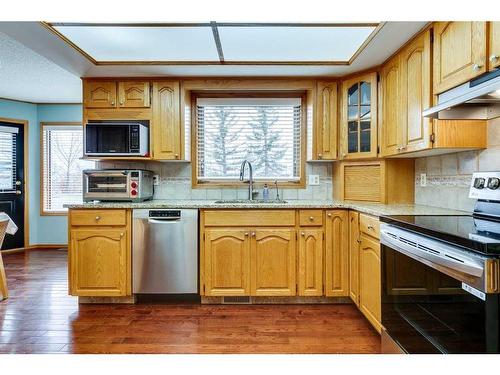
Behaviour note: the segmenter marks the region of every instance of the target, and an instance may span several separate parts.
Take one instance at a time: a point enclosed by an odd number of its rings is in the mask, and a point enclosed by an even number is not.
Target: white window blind
[[[231,180],[239,178],[240,165],[245,158],[253,164],[254,179],[300,181],[301,163],[301,98],[198,98],[196,103],[197,107],[197,161],[198,181],[202,182],[208,180]]]
[[[0,126],[0,191],[5,192],[11,192],[16,190],[16,186],[15,184],[17,179],[16,172],[16,140],[18,129],[10,127]]]
[[[82,126],[74,125],[60,125],[54,126],[46,125],[42,125],[42,147],[43,181],[42,185],[43,193],[43,212],[63,212],[68,210],[63,207],[64,204],[82,203],[82,170],[94,168],[95,162],[81,159],[83,155],[83,131]]]

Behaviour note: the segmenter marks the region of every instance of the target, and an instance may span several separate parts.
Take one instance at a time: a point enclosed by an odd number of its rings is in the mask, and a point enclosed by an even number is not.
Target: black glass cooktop
[[[380,221],[418,233],[423,234],[456,245],[461,246],[467,249],[489,255],[496,255],[500,256],[500,222],[478,218],[471,216],[423,216],[400,215],[396,216],[384,216],[380,217]]]

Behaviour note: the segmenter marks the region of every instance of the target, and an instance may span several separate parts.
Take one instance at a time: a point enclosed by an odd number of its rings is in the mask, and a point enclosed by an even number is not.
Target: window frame
[[[198,98],[301,98],[300,140],[300,158],[299,162],[300,174],[300,178],[297,180],[284,181],[286,180],[279,180],[279,186],[286,188],[301,188],[305,187],[305,164],[307,156],[306,151],[307,107],[307,90],[246,90],[237,91],[231,90],[193,90],[191,93],[191,120],[192,126],[191,135],[191,153],[193,157],[192,162],[192,188],[244,187],[243,183],[236,179],[210,179],[198,180],[198,150],[197,146],[198,142],[197,101]],[[255,185],[273,184],[275,180],[259,179],[253,181]]]
[[[45,171],[44,168],[44,158],[43,137],[44,127],[49,126],[78,126],[82,127],[82,133],[84,130],[84,125],[80,122],[73,122],[70,121],[66,122],[40,122],[40,152],[39,150],[40,156],[40,216],[68,216],[68,211],[46,211],[44,207],[44,186],[43,188]]]

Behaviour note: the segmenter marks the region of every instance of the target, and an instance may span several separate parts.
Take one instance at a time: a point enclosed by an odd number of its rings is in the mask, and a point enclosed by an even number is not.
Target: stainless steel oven
[[[149,156],[149,121],[123,120],[111,120],[101,121],[97,120],[88,122],[85,127],[85,155],[90,156]]]
[[[83,201],[92,201],[96,200],[103,201],[143,201],[153,198],[153,172],[145,170],[129,170],[108,169],[104,170],[83,170]]]

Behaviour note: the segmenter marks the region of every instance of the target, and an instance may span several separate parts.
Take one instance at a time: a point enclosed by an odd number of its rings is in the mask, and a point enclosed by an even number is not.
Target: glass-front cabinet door
[[[363,76],[353,78],[342,82],[342,100],[340,132],[340,157],[343,159],[377,157],[377,77],[376,73],[371,73]]]

